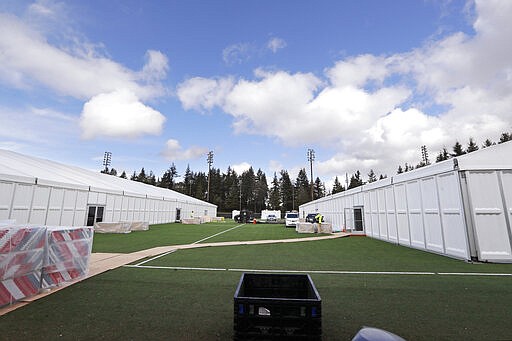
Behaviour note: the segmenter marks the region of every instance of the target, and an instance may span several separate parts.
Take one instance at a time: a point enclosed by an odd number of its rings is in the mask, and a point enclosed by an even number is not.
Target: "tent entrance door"
[[[363,207],[354,207],[353,210],[354,227],[354,231],[359,232],[363,232],[364,230],[363,210]]]
[[[104,210],[105,206],[88,206],[86,227],[87,226],[93,226],[97,222],[102,222],[103,220]]]
[[[181,208],[176,208],[176,216],[175,221],[177,222],[181,221]]]

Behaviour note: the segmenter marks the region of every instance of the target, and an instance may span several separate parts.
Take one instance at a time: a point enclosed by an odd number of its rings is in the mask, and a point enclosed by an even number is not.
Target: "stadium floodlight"
[[[313,162],[315,159],[315,151],[312,149],[308,149],[307,154],[308,160],[310,163],[311,184],[311,200],[314,200],[314,192],[313,188],[314,184],[313,177]]]
[[[209,151],[207,155],[208,171],[208,183],[207,196],[207,200],[209,203],[210,191],[210,186],[211,170],[211,166],[213,163],[213,151]]]
[[[111,164],[112,153],[108,151],[107,150],[104,154],[103,163],[104,168],[105,166],[105,170],[108,170],[108,166],[112,165]]]

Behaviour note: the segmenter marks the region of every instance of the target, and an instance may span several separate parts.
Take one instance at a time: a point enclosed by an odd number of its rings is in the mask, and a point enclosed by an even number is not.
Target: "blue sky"
[[[501,132],[512,130],[512,44],[508,44],[512,31],[512,1],[369,1],[17,1],[3,0],[0,5],[0,147],[90,169],[100,170],[104,151],[112,151],[112,167],[129,174],[143,167],[159,176],[174,162],[182,175],[189,163],[193,171],[207,171],[206,152],[214,151],[214,166],[225,171],[229,165],[240,171],[250,166],[264,170],[269,178],[284,167],[295,177],[299,168],[308,168],[306,152],[309,147],[316,151],[314,171],[329,187],[334,177],[360,170],[365,177],[371,168],[378,174],[394,175],[399,164],[420,162],[420,145],[427,145],[432,159],[443,146],[451,147],[457,139],[465,145],[472,136],[480,144],[487,138],[497,140]]]

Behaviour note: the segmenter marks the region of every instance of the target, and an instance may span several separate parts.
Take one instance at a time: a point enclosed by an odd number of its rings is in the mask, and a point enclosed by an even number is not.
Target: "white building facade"
[[[300,206],[300,216],[304,217],[309,213],[321,212],[335,229],[364,234],[371,237],[398,244],[461,259],[495,262],[512,262],[512,142],[507,142],[465,155],[401,174],[307,203]]]
[[[15,220],[17,224],[28,224],[58,226],[92,226],[96,222],[146,222],[153,224],[173,222],[192,215],[215,217],[217,213],[217,206],[182,194],[174,191],[75,167],[61,164],[51,161],[32,157],[0,149],[0,220]]]

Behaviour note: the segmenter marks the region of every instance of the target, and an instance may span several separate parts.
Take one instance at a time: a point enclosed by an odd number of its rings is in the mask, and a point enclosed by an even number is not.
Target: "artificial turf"
[[[122,253],[129,253],[160,246],[188,244],[193,243],[234,227],[242,225],[229,220],[223,223],[209,223],[197,225],[185,225],[177,223],[151,225],[150,231],[137,231],[125,234],[103,234],[97,233],[94,235],[93,252]],[[293,228],[285,228],[283,224],[245,224],[240,227],[206,240],[203,242],[245,241],[250,240],[260,240],[279,239],[311,237],[311,234],[297,234]]]
[[[227,340],[232,337],[233,323],[233,295],[241,273],[236,271],[205,271],[123,267],[91,278],[32,303],[0,318],[1,338],[8,340],[141,340]],[[387,329],[409,340],[512,340],[512,327],[509,320],[512,315],[512,276],[399,275],[357,274],[329,274],[311,273],[313,280],[322,298],[322,318],[323,340],[350,340],[363,325]],[[171,267],[202,267],[292,270],[398,271],[498,273],[512,274],[512,264],[473,264],[364,237],[350,237],[332,240],[279,244],[214,247],[179,251],[148,262],[143,265]]]

